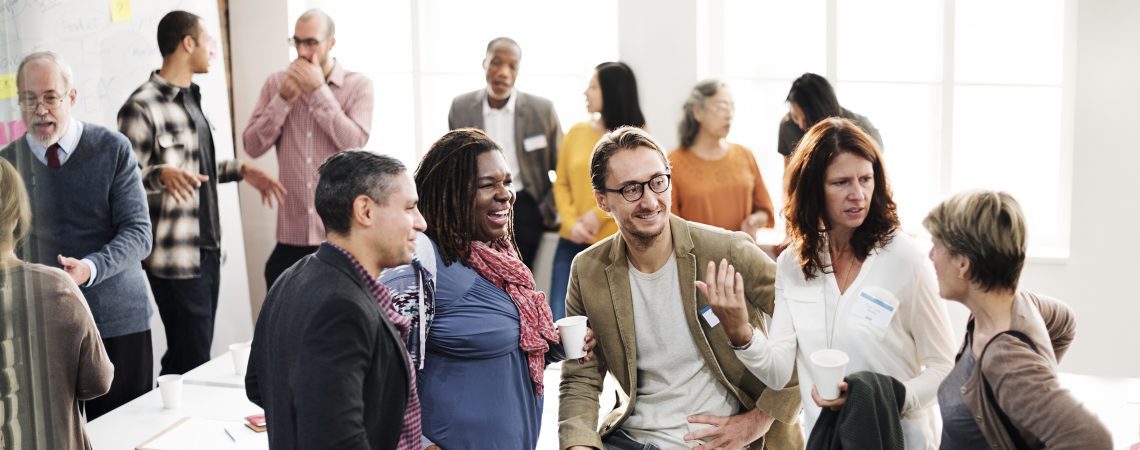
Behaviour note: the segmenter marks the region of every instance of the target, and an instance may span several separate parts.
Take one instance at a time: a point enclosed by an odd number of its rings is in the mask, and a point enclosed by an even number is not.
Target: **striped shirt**
[[[339,62],[334,61],[334,66],[325,83],[309,94],[302,94],[291,104],[280,97],[280,90],[285,80],[286,71],[277,72],[268,78],[264,85],[249,124],[243,134],[245,152],[256,159],[276,146],[279,169],[279,179],[287,191],[283,205],[278,209],[277,230],[277,242],[295,246],[318,246],[325,240],[325,229],[314,208],[314,195],[317,182],[317,170],[326,159],[340,151],[364,147],[368,140],[372,122],[373,102],[373,84],[364,74],[345,71]]]
[[[353,255],[337,245],[329,243],[329,245],[341,252],[351,262],[361,278],[365,282],[366,287],[388,319],[400,333],[403,341],[407,342],[411,323],[410,319],[396,311],[388,289],[367,271]],[[408,354],[409,391],[407,406],[404,414],[403,425],[396,450],[420,450],[422,434],[421,411],[417,389],[416,370]]]

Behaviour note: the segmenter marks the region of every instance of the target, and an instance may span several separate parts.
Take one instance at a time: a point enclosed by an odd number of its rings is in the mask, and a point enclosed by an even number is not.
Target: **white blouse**
[[[897,231],[888,245],[870,252],[857,277],[841,296],[834,274],[817,272],[814,279],[807,281],[800,266],[797,248],[789,248],[778,257],[775,287],[775,308],[768,336],[754,331],[753,346],[735,353],[755,375],[769,387],[779,389],[787,385],[796,366],[805,416],[805,433],[809,436],[820,411],[810,396],[814,384],[809,357],[816,350],[830,348],[842,350],[850,357],[845,374],[869,371],[894,377],[906,386],[906,399],[903,410],[903,429],[907,449],[937,449],[941,435],[941,422],[936,402],[938,386],[952,369],[955,350],[945,302],[939,297],[936,277],[931,263],[910,236]]]

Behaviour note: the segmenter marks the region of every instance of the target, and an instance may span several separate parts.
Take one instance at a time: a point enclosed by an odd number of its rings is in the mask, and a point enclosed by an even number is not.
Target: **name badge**
[[[716,327],[720,322],[719,318],[714,313],[709,305],[706,306],[700,310],[701,315],[708,324],[710,328]]]
[[[880,329],[885,330],[889,325],[892,317],[897,310],[896,306],[889,298],[894,296],[884,290],[872,288],[861,292],[852,310],[852,314],[858,318],[864,320]]]
[[[545,135],[539,135],[531,136],[524,139],[524,147],[525,151],[530,152],[549,147]]]

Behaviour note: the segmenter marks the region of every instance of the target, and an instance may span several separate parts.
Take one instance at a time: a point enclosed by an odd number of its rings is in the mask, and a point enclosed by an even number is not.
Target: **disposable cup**
[[[833,349],[821,349],[812,353],[810,359],[812,364],[816,387],[821,398],[825,400],[835,400],[840,396],[839,385],[843,379],[846,367],[849,361],[848,355],[844,351]]]
[[[583,316],[572,316],[559,319],[556,323],[567,359],[576,359],[585,356],[584,346],[587,327],[587,317]]]
[[[182,401],[183,381],[182,375],[173,374],[159,376],[157,380],[163,403],[165,409],[180,409]]]
[[[236,343],[229,346],[236,375],[245,376],[250,354],[250,343]]]

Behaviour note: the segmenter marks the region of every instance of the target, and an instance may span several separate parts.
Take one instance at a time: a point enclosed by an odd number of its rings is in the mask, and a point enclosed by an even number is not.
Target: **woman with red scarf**
[[[448,133],[431,146],[414,175],[420,197],[419,207],[429,226],[417,246],[417,262],[385,273],[381,279],[393,291],[398,310],[411,317],[417,329],[408,343],[418,369],[424,438],[443,448],[515,449],[536,447],[540,430],[543,401],[543,372],[546,365],[565,358],[544,292],[536,291],[533,275],[519,257],[513,240],[512,209],[515,199],[510,171],[500,148],[482,131],[464,128]],[[584,359],[592,358],[593,336],[588,332]]]

